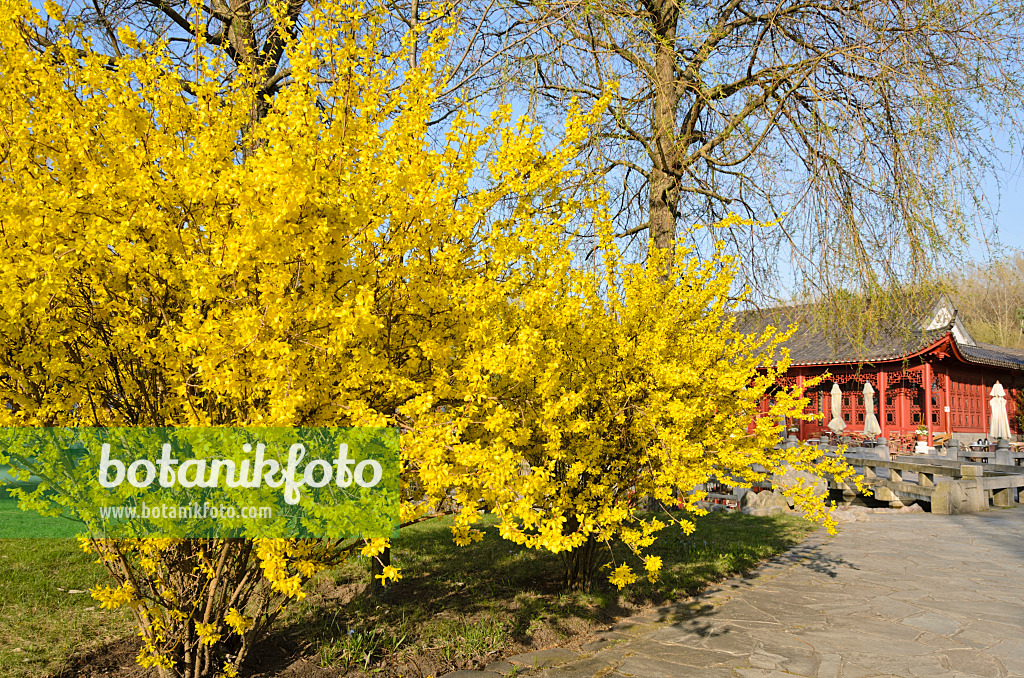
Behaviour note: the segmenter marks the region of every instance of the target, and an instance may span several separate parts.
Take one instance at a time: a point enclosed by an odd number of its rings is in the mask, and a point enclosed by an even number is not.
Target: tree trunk
[[[377,576],[383,574],[384,567],[391,565],[391,555],[390,548],[385,548],[380,555],[371,559],[371,581],[369,591],[372,598],[380,602],[387,602],[390,598],[391,590],[391,586],[383,584],[381,579]]]
[[[565,588],[570,591],[580,591],[589,592],[592,587],[596,566],[599,543],[591,534],[583,545],[571,551],[561,554],[565,570]]]
[[[655,45],[653,118],[651,148],[653,154],[649,190],[649,231],[655,247],[668,251],[667,270],[671,270],[680,195],[677,142],[676,115],[680,99],[677,92],[675,66],[675,47],[679,8],[674,0],[647,0],[646,5],[653,23]]]

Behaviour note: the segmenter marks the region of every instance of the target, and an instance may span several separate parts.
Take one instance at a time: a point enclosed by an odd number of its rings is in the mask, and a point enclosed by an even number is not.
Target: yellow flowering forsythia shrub
[[[459,509],[454,530],[458,543],[480,536],[471,528],[481,507],[498,513],[501,535],[518,543],[563,554],[567,587],[590,588],[599,545],[619,539],[631,549],[647,577],[656,580],[662,561],[644,552],[668,519],[691,533],[694,523],[667,514],[661,520],[645,510],[648,498],[701,513],[694,488],[716,477],[746,488],[786,469],[845,480],[855,473],[843,460],[822,457],[816,448],[774,449],[783,427],[776,423],[781,417],[812,418],[802,412],[807,402],[796,392],[779,392],[768,416],[754,421],[760,400],[788,366],[788,359],[770,361],[787,335],[770,328],[756,337],[732,329],[734,303],[727,302],[735,268],[727,256],[704,260],[677,253],[678,266],[665,279],[663,257],[653,248],[646,266],[623,264],[612,245],[607,221],[598,208],[595,218],[605,257],[599,273],[582,271],[564,260],[543,291],[522,296],[489,321],[488,335],[506,338],[480,351],[488,360],[466,365],[468,381],[477,381],[480,394],[460,406],[431,415],[440,439],[429,444],[425,435],[410,444],[426,446],[412,456],[430,460],[421,477],[458,488]],[[810,483],[784,489],[809,518],[835,528],[822,497],[814,497]],[[621,588],[637,579],[631,564],[615,565],[609,580]]]
[[[341,562],[349,551],[328,540],[242,539],[80,539],[84,550],[96,553],[117,581],[117,586],[95,586],[90,593],[106,609],[129,605],[143,642],[138,661],[142,666],[157,667],[162,675],[179,676],[234,675],[252,646],[263,636],[289,600],[305,597],[301,586],[319,570]]]
[[[0,426],[397,426],[402,429],[403,523],[454,512],[456,544],[480,538],[473,526],[482,508],[498,513],[503,537],[566,555],[569,585],[589,584],[595,544],[620,538],[634,550],[649,577],[656,577],[660,562],[644,554],[661,524],[640,514],[638,499],[649,496],[668,502],[713,475],[756,480],[755,463],[770,472],[785,463],[817,473],[848,472],[805,449],[774,451],[778,415],[799,416],[798,395],[779,395],[771,417],[750,426],[757,401],[782,368],[761,356],[780,340],[773,331],[754,338],[732,331],[728,318],[729,261],[686,259],[667,280],[618,259],[600,195],[579,188],[576,156],[598,111],[569,111],[563,142],[546,151],[538,130],[500,110],[483,125],[468,105],[433,142],[426,134],[447,28],[436,29],[433,47],[410,68],[408,46],[388,52],[374,7],[347,0],[323,1],[306,15],[298,38],[279,20],[293,75],[258,120],[251,119],[258,77],[232,67],[216,48],[196,50],[188,89],[176,77],[166,46],[121,37],[131,50],[113,60],[93,53],[71,25],[51,23],[55,46],[37,52],[26,38],[26,26],[43,23],[28,1],[0,0],[0,198],[0,400]],[[116,580],[92,593],[106,607],[131,606],[144,644],[138,661],[176,678],[236,674],[250,648],[311,576],[355,551],[379,556],[388,540],[84,540]],[[585,213],[600,236],[597,268],[585,271],[574,257],[567,236]],[[619,587],[636,577],[626,563],[610,576]],[[821,519],[823,508],[797,489],[798,500]],[[387,566],[381,576],[397,580],[398,569]]]
[[[0,238],[0,287],[5,291],[0,316],[0,426],[313,426],[404,425],[408,441],[418,436],[420,413],[467,398],[478,383],[464,380],[466,363],[486,363],[479,320],[516,301],[565,249],[564,231],[580,206],[562,191],[594,114],[569,114],[563,144],[546,150],[536,129],[510,123],[506,108],[481,125],[470,108],[448,124],[445,138],[428,144],[427,129],[444,30],[412,69],[405,49],[381,50],[380,22],[373,8],[354,2],[323,2],[307,15],[299,39],[283,30],[293,77],[257,122],[250,118],[256,88],[215,49],[198,50],[187,92],[166,59],[168,46],[123,38],[132,50],[112,61],[91,51],[71,25],[50,24],[55,46],[39,52],[26,40],[27,28],[44,24],[28,1],[0,0]],[[169,676],[233,675],[285,603],[303,596],[302,586],[318,569],[335,564],[360,547],[365,555],[379,555],[387,541],[83,540],[107,566],[116,582],[92,591],[104,607],[131,606],[144,644],[138,661]],[[403,518],[412,521],[446,498],[451,482],[430,473],[433,460],[414,444],[403,452],[411,481]],[[477,459],[465,459],[458,472],[470,474]],[[382,576],[395,580],[399,571],[389,566]]]

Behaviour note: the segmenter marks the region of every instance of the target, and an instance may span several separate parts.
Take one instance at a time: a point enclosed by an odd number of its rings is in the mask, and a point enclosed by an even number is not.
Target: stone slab
[[[746,576],[723,582],[694,599],[676,602],[626,619],[582,646],[586,659],[572,653],[557,656],[562,665],[544,670],[543,678],[778,678],[800,676],[811,678],[1024,678],[1024,506],[975,514],[944,516],[916,512],[873,515],[872,521],[844,523],[834,540],[815,535],[793,552],[766,564]],[[548,660],[544,651],[519,656]]]
[[[580,658],[579,653],[563,648],[549,648],[507,657],[507,661],[517,666],[529,669],[547,668],[567,663]]]

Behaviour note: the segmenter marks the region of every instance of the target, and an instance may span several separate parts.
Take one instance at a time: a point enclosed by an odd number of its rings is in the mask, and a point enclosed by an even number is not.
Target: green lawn
[[[289,648],[320,664],[355,675],[365,672],[415,675],[412,664],[425,673],[478,666],[511,653],[567,641],[642,606],[691,594],[730,574],[750,569],[758,562],[798,543],[813,526],[795,516],[759,517],[718,513],[697,519],[698,530],[690,537],[667,527],[651,551],[665,560],[662,581],[655,585],[642,580],[621,596],[606,585],[589,594],[560,592],[561,564],[558,556],[527,550],[500,539],[493,528],[487,528],[484,540],[461,549],[450,542],[449,521],[436,521],[404,529],[394,544],[393,563],[403,570],[403,578],[393,586],[390,600],[383,604],[367,598],[368,560],[360,557],[321,575],[309,585],[310,595],[290,612],[268,645]],[[87,593],[67,593],[107,582],[105,572],[70,539],[1,539],[0,544],[0,639],[0,677],[45,677],[66,664],[67,657],[134,633],[127,610],[103,611]],[[274,656],[259,656],[261,667],[273,663]],[[276,658],[287,666],[288,656]]]
[[[81,532],[82,524],[68,519],[43,516],[34,512],[21,510],[17,506],[17,499],[7,496],[4,489],[0,487],[0,538],[64,538],[73,537]]]
[[[68,591],[84,591],[106,580],[106,571],[93,561],[94,557],[80,550],[76,539],[27,539],[0,539],[0,639],[0,677],[44,676],[58,667],[63,659],[75,652],[133,633],[126,609],[113,612],[100,609],[88,593],[72,593]]]

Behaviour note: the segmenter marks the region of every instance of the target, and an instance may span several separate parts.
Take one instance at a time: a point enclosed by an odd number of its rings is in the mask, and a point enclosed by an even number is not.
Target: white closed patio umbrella
[[[1000,382],[997,381],[993,387],[990,394],[992,396],[990,401],[991,415],[989,438],[995,440],[1001,438],[1009,440],[1011,435],[1010,431],[1005,399],[1005,392]]]
[[[873,439],[881,434],[881,429],[877,418],[874,413],[874,402],[873,400],[874,390],[870,383],[866,382],[863,390],[865,411],[864,434]]]
[[[834,383],[831,393],[830,403],[831,407],[832,420],[828,423],[828,428],[836,434],[840,434],[847,427],[841,415],[841,404],[842,393],[838,383]]]

